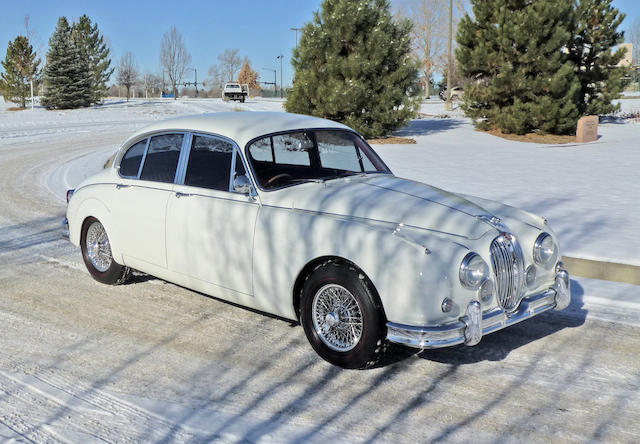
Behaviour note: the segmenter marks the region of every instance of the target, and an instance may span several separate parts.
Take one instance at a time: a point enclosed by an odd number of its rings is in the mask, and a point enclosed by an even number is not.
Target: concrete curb
[[[609,262],[598,261],[571,257],[562,257],[562,260],[570,274],[574,276],[604,280],[626,283],[636,285],[640,285],[640,266]]]

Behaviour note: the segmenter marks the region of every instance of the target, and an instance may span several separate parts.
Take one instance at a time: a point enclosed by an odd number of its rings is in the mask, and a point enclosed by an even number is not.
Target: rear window
[[[183,138],[183,134],[166,134],[164,135],[155,136],[150,139],[149,146],[140,178],[144,180],[169,183],[173,183],[174,181]]]

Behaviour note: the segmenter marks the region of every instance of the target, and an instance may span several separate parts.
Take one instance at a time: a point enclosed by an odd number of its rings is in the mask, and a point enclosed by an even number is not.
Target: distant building
[[[624,56],[620,61],[617,66],[623,66],[627,67],[632,65],[633,44],[629,43],[623,43],[619,45],[618,44],[618,48],[626,48],[627,50]]]

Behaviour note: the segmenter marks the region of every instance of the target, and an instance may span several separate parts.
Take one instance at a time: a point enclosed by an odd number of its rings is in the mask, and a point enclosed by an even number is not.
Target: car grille
[[[506,233],[493,240],[490,250],[494,276],[496,281],[496,287],[498,302],[501,307],[508,311],[512,311],[518,306],[523,295],[523,291],[525,283],[524,259],[522,251],[519,244],[513,235]]]

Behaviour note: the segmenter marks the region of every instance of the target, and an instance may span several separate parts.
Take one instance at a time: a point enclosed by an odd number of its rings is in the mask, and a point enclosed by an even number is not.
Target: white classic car
[[[342,124],[318,118],[284,113],[242,112],[192,116],[163,121],[139,131],[124,143],[111,166],[69,192],[67,216],[70,241],[80,247],[86,265],[93,278],[107,284],[124,283],[132,268],[197,291],[301,323],[312,346],[322,358],[340,367],[357,368],[376,362],[385,340],[423,349],[463,344],[476,345],[482,336],[545,311],[565,308],[570,302],[569,277],[560,260],[558,244],[545,219],[493,201],[453,194],[431,186],[396,177],[360,135]]]

